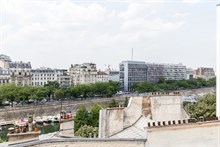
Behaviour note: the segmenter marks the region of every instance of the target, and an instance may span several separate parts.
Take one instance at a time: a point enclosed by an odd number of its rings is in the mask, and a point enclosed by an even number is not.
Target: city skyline
[[[189,1],[183,0],[175,1],[160,1],[154,2],[147,0],[135,1],[126,1],[122,0],[118,2],[102,1],[83,1],[83,2],[67,0],[63,1],[58,0],[48,1],[27,1],[23,0],[17,1],[12,0],[8,1],[3,0],[1,3],[1,53],[8,55],[15,61],[23,61],[32,63],[33,69],[44,66],[54,68],[69,68],[71,64],[90,62],[96,63],[99,68],[103,69],[110,64],[112,68],[118,69],[119,63],[125,60],[131,60],[131,49],[134,48],[134,60],[155,63],[172,63],[176,64],[181,63],[191,68],[204,67],[211,67],[216,69],[216,60],[215,56],[216,48],[216,8],[217,1],[210,2],[201,0]]]

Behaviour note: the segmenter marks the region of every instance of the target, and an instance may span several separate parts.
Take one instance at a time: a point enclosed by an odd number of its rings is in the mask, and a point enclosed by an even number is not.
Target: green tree
[[[98,104],[97,104],[93,105],[93,107],[91,108],[90,115],[90,123],[91,121],[90,125],[94,127],[98,127],[99,125],[99,111],[103,108]]]
[[[81,105],[79,109],[77,110],[76,115],[74,118],[74,122],[75,122],[74,126],[74,130],[75,132],[78,131],[79,128],[85,125],[88,125],[90,123],[89,120],[89,114],[84,105]]]
[[[115,99],[112,99],[111,102],[110,102],[108,107],[113,108],[114,107],[118,107],[118,101],[117,103]]]
[[[58,89],[56,90],[55,91],[55,97],[58,98],[64,98],[65,94],[63,89]]]
[[[78,129],[79,130],[75,132],[75,136],[86,138],[90,137],[94,138],[92,137],[98,137],[98,128],[97,127],[87,126],[89,125],[85,125],[83,126]]]
[[[124,103],[124,107],[127,107],[129,102],[128,97],[126,97]]]
[[[202,116],[202,117],[207,118],[211,118],[215,117],[216,113],[216,95],[210,94],[208,94],[200,98],[200,100],[198,102],[194,104],[190,104],[186,105],[186,109],[189,113],[191,118],[195,118],[197,119]]]
[[[50,97],[54,97],[54,94],[57,88],[58,90],[60,87],[59,83],[56,81],[48,81],[48,84],[45,84],[44,87],[46,87],[49,91],[48,97],[49,96]]]

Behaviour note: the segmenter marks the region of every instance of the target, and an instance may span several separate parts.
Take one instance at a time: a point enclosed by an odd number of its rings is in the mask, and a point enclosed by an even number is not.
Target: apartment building
[[[32,83],[32,75],[31,68],[32,70],[31,63],[29,62],[24,62],[21,61],[17,62],[9,62],[10,75],[10,79],[9,82],[12,83],[17,84],[15,85],[20,85],[24,86],[31,85]]]
[[[98,71],[97,74],[97,82],[108,82],[109,80],[109,75],[106,73],[102,71]]]
[[[215,73],[213,68],[201,67],[200,67],[195,70],[196,76],[195,74],[196,78],[203,78],[207,80],[215,77]]]
[[[9,83],[10,77],[10,71],[7,69],[0,68],[0,86],[1,84],[5,84]]]
[[[71,77],[72,81],[73,86],[74,85],[85,84],[89,84],[96,83],[97,79],[97,73],[96,64],[92,63],[85,63],[81,64],[74,64],[73,66],[73,63],[69,69],[69,73]]]
[[[70,86],[71,84],[71,79],[69,75],[67,74],[67,70],[63,69],[50,69],[52,68],[40,67],[42,68],[34,69],[32,71],[33,74],[32,79],[32,85],[35,86],[43,86],[49,82],[47,81],[56,81],[62,86]]]
[[[9,69],[9,63],[12,62],[9,56],[1,54],[0,55],[0,68],[5,69]]]

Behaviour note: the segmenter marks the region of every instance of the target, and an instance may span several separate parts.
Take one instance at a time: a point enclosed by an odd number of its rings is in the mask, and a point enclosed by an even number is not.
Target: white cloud
[[[30,1],[5,0],[3,6],[4,6],[3,15],[4,22],[3,23],[3,37],[3,46],[6,50],[5,52],[11,56],[17,57],[21,60],[31,60],[34,65],[48,66],[53,65],[62,66],[73,63],[80,62],[84,62],[93,60],[99,62],[103,62],[107,58],[100,53],[107,48],[110,50],[103,52],[113,56],[115,52],[111,52],[112,50],[120,48],[122,53],[118,53],[117,55],[120,60],[124,57],[125,49],[126,48],[140,44],[145,45],[145,41],[146,39],[159,37],[165,33],[173,32],[184,26],[186,22],[182,19],[170,20],[163,18],[160,11],[161,3],[155,4],[131,3],[122,5],[126,7],[123,9],[108,8],[111,6],[97,3],[75,3],[69,0],[61,1],[45,1],[41,0],[29,2]],[[57,61],[57,58],[61,56],[62,51],[62,61]],[[171,19],[174,14],[171,14],[170,17]],[[108,59],[109,63],[112,59],[112,58]]]
[[[202,0],[182,0],[183,3],[192,4],[196,4],[202,2]]]

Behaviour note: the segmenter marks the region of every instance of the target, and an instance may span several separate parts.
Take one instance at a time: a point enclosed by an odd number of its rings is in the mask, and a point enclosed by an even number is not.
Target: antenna
[[[132,49],[132,62],[133,60],[133,47]]]

